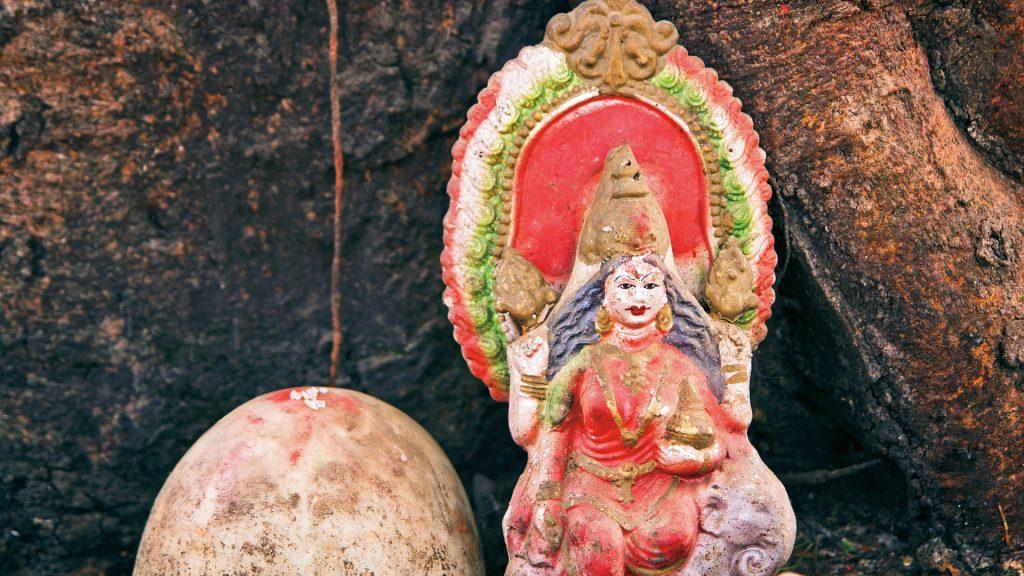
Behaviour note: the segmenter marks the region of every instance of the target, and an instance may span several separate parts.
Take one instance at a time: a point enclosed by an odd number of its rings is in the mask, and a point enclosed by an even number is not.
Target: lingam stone
[[[771,192],[757,135],[730,87],[678,44],[674,25],[656,21],[636,0],[588,0],[549,21],[543,43],[526,48],[488,81],[455,146],[442,265],[450,316],[470,370],[485,383],[494,399],[509,402],[509,432],[530,456],[503,521],[509,576],[769,576],[785,566],[793,547],[796,522],[785,489],[747,439],[752,417],[749,392],[752,354],[764,336],[773,300],[776,257],[767,206]]]
[[[297,575],[310,576],[415,575],[482,576],[484,571],[473,514],[460,481],[442,450],[423,428],[399,410],[379,400],[357,392],[333,388],[292,388],[270,393],[247,402],[220,420],[197,441],[173,470],[156,499],[140,544],[134,576],[189,576]]]

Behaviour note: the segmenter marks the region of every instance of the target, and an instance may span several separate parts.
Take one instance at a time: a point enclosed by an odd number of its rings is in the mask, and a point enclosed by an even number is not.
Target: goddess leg
[[[572,507],[567,513],[567,539],[571,557],[579,573],[589,576],[624,576],[624,541],[623,532],[619,524],[590,504],[582,504]]]
[[[506,546],[510,556],[521,556],[525,558],[524,542],[526,533],[529,528],[530,515],[528,510],[524,510],[516,507],[510,507],[506,513],[503,524],[505,535]]]
[[[525,559],[527,554],[524,548],[526,536],[530,527],[530,523],[533,506],[533,501],[528,495],[529,478],[532,471],[529,466],[521,476],[515,488],[508,508],[503,518],[502,526],[508,551],[511,557],[518,556]]]
[[[692,552],[698,533],[698,524],[699,512],[695,500],[688,490],[676,488],[669,493],[666,498],[657,505],[643,522],[626,536],[625,559],[632,575],[663,574],[671,571],[682,565]]]

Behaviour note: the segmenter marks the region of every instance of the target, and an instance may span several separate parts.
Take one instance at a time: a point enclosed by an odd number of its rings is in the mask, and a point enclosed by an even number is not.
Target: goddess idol
[[[629,0],[591,0],[551,21],[543,45],[527,48],[489,82],[456,145],[442,260],[450,318],[471,370],[486,382],[494,398],[508,401],[510,433],[530,455],[504,520],[509,575],[635,575],[716,576],[773,574],[787,561],[792,548],[796,524],[784,489],[748,442],[750,359],[771,309],[775,257],[765,203],[770,193],[756,134],[726,85],[676,43],[676,31],[669,22],[655,22],[641,5]]]

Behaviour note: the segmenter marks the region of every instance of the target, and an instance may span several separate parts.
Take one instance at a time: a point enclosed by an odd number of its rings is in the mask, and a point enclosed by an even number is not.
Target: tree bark
[[[800,352],[821,386],[847,403],[848,415],[864,439],[899,462],[929,523],[961,547],[992,551],[992,544],[1024,539],[1024,510],[1019,495],[1024,469],[1024,430],[1018,425],[1023,409],[1020,332],[1024,316],[1024,282],[1020,251],[1024,241],[1024,197],[1020,183],[1008,178],[975,149],[956,124],[931,80],[942,68],[931,69],[922,41],[947,52],[957,23],[937,28],[929,25],[946,18],[938,8],[918,3],[842,2],[796,3],[783,9],[775,3],[653,4],[683,27],[682,41],[717,65],[751,110],[769,156],[770,168],[788,215],[785,224],[794,261],[807,282],[806,346]],[[1021,6],[1017,5],[1017,40],[970,47],[970,61],[1010,67],[1021,65]],[[1018,74],[1004,96],[996,82],[954,86],[963,99],[1016,98],[1023,78]],[[999,76],[1000,70],[952,71],[980,78]],[[1000,116],[976,125],[998,131],[1020,125],[999,127]],[[993,133],[978,132],[977,140],[990,141]]]
[[[784,225],[814,305],[807,317],[808,342],[823,342],[802,351],[822,384],[849,402],[849,415],[869,441],[899,462],[934,526],[960,545],[990,549],[991,543],[1024,537],[1024,512],[1019,495],[1024,447],[1020,418],[1022,407],[1019,333],[1024,316],[1024,276],[1020,264],[1024,209],[1021,186],[989,164],[957,127],[932,83],[932,69],[919,37],[941,47],[943,30],[913,24],[935,22],[929,6],[847,2],[795,5],[783,15],[777,6],[725,6],[712,10],[664,3],[685,26],[684,41],[727,63],[723,71],[753,110],[788,217]],[[1020,41],[1015,52],[972,55],[975,60],[991,60],[993,67],[1020,66]],[[1004,97],[997,88],[982,83],[977,91]],[[1005,72],[990,69],[975,76],[999,76]],[[1011,530],[1005,535],[1003,517]]]
[[[325,5],[320,1],[172,2],[29,0],[0,6],[0,529],[0,563],[15,573],[127,574],[150,505],[164,478],[189,445],[220,416],[250,397],[276,388],[326,382],[330,339],[329,286],[332,188]],[[655,16],[676,22],[684,44],[732,84],[760,133],[778,198],[773,207],[789,262],[755,377],[755,441],[779,473],[843,467],[852,457],[883,458],[901,471],[907,485],[893,489],[913,506],[892,553],[898,557],[924,542],[913,569],[999,573],[1024,552],[1022,397],[1024,393],[1024,195],[1020,184],[1024,154],[1024,5],[1020,2],[766,2],[648,1]],[[342,385],[372,393],[408,412],[440,440],[473,496],[490,569],[497,574],[504,562],[499,521],[524,458],[507,437],[505,412],[468,373],[453,342],[440,298],[441,227],[452,144],[466,112],[489,75],[522,46],[540,41],[547,18],[571,8],[569,1],[340,1],[343,130],[346,159]],[[790,486],[799,505],[810,493],[841,508],[875,500],[868,487],[900,477],[860,472],[841,486],[854,497]],[[829,512],[811,505],[797,507],[806,537],[835,532]],[[814,573],[844,573],[852,559],[839,555]]]

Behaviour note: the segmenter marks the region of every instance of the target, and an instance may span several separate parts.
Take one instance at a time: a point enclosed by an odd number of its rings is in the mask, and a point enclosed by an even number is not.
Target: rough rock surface
[[[244,400],[284,386],[324,384],[327,372],[331,195],[325,5],[320,1],[166,2],[25,0],[0,4],[0,561],[5,573],[124,574],[130,569],[148,510],[168,472],[204,430]],[[658,1],[648,3],[656,17],[675,20],[684,44],[735,86],[762,137],[778,199],[773,203],[785,268],[770,334],[755,357],[753,441],[780,476],[879,459],[881,465],[818,485],[793,474],[790,487],[801,528],[795,567],[814,574],[981,573],[1012,570],[1024,540],[1022,408],[1020,327],[1024,314],[1021,160],[1022,7],[1020,1]],[[441,442],[471,492],[492,573],[504,563],[498,523],[523,458],[508,436],[504,411],[466,371],[445,320],[438,261],[450,146],[469,106],[490,73],[523,45],[537,42],[550,15],[571,8],[570,2],[505,0],[343,1],[342,87],[347,165],[343,385],[372,393],[410,414]]]

